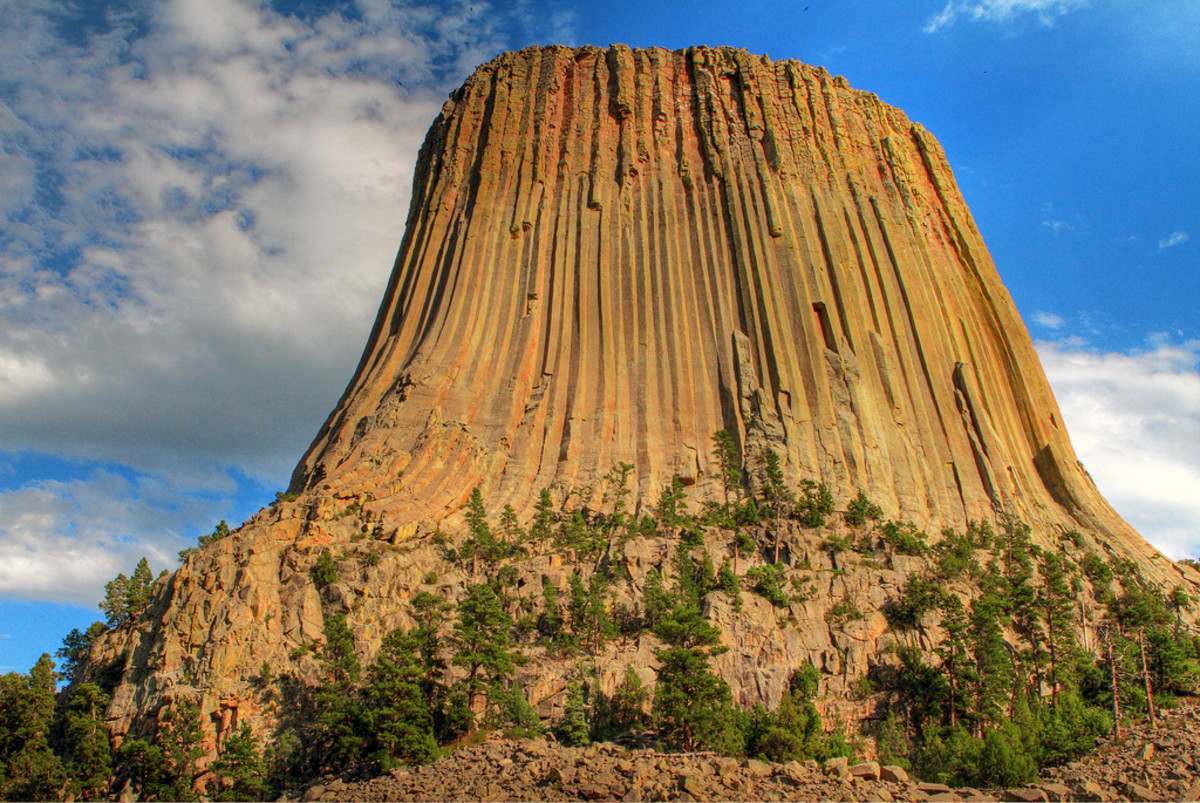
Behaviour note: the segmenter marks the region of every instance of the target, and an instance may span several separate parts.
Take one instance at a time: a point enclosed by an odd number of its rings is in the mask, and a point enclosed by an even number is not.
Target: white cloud
[[[91,604],[101,597],[104,584],[121,572],[128,574],[141,557],[146,557],[155,571],[177,565],[176,553],[191,542],[179,529],[186,526],[203,530],[212,526],[220,512],[221,502],[195,496],[193,490],[150,477],[129,478],[98,468],[82,479],[65,482],[43,481],[0,494],[0,597]]]
[[[942,11],[930,18],[923,28],[924,32],[931,33],[953,24],[960,18],[975,22],[1007,23],[1024,16],[1032,16],[1042,25],[1053,25],[1056,18],[1087,5],[1087,0],[950,0]]]
[[[1062,221],[1054,220],[1043,221],[1042,225],[1051,229],[1052,233],[1057,237],[1064,231],[1071,230],[1074,228],[1070,225]]]
[[[51,0],[8,0],[0,20],[0,337],[0,451],[54,454],[133,467],[130,476],[100,470],[68,483],[35,478],[0,496],[0,596],[94,602],[105,581],[146,555],[157,567],[171,564],[183,530],[212,527],[236,489],[224,470],[231,465],[266,483],[282,483],[338,397],[363,347],[401,238],[417,150],[447,95],[473,68],[506,48],[552,33],[566,39],[574,19],[564,11],[537,20],[475,0],[350,0],[318,13],[279,14],[256,0],[132,0],[100,25],[95,10]]]
[[[1035,322],[1041,326],[1053,329],[1059,329],[1065,324],[1065,320],[1061,317],[1052,313],[1038,311],[1033,316]]]
[[[311,20],[282,15],[249,0],[174,0],[142,6],[141,16],[113,20],[111,29],[75,46],[62,35],[53,0],[18,0],[0,24],[0,73],[14,90],[0,96],[0,137],[5,213],[23,228],[0,241],[0,449],[37,449],[115,460],[144,469],[195,457],[242,464],[253,473],[279,475],[294,461],[336,399],[365,339],[401,235],[417,148],[446,95],[472,67],[504,48],[498,29],[504,15],[479,2],[396,6],[386,2],[360,2],[360,19],[333,12]]]
[[[1183,231],[1175,231],[1167,237],[1160,240],[1158,244],[1159,250],[1163,250],[1189,242],[1189,235]]]
[[[1196,448],[1200,441],[1200,341],[1173,342],[1160,336],[1152,340],[1147,350],[1136,354],[1096,353],[1053,342],[1038,343],[1038,352],[1060,406],[1075,450],[1102,492],[1124,518],[1159,548],[1174,558],[1200,555],[1200,451]]]

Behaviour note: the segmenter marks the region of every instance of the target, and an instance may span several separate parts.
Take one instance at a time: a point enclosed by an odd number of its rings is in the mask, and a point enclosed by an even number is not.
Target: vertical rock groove
[[[589,488],[617,461],[635,465],[637,501],[648,501],[676,472],[712,493],[710,436],[726,428],[749,450],[778,449],[792,479],[823,479],[843,502],[862,488],[894,515],[931,527],[956,526],[1005,511],[1059,530],[1086,525],[1143,552],[1144,544],[1097,494],[1057,422],[1059,414],[1028,337],[983,244],[936,140],[901,112],[819,69],[724,48],[639,49],[538,47],[502,55],[476,72],[450,97],[421,150],[407,228],[379,317],[354,378],[294,474],[292,490],[368,498],[378,515],[414,522],[449,520],[476,484],[493,504],[528,512],[542,487]]]

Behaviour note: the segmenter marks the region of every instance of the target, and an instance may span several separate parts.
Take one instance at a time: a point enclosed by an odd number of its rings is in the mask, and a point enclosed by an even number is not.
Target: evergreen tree
[[[419,630],[407,631],[398,628],[386,636],[374,663],[369,669],[364,705],[364,719],[372,741],[372,764],[376,773],[386,772],[400,762],[420,764],[433,760],[437,754],[433,718],[426,695],[421,686],[426,672],[421,659],[422,637]]]
[[[346,615],[342,613],[325,619],[324,631],[326,640],[319,653],[325,679],[315,694],[316,714],[314,732],[319,770],[336,769],[340,771],[353,766],[362,758],[367,741],[362,723],[362,710],[358,686],[361,676],[361,667],[355,653],[354,635],[346,622]]]
[[[553,640],[559,635],[564,622],[559,602],[560,593],[557,587],[548,577],[543,577],[543,602],[542,611],[538,617],[537,628],[539,633],[548,640]]]
[[[226,739],[219,757],[210,768],[217,778],[218,787],[213,799],[219,801],[269,800],[273,793],[266,779],[266,771],[261,750],[249,726],[244,724]]]
[[[611,503],[612,511],[608,518],[606,530],[610,538],[627,527],[626,503],[631,493],[629,486],[629,479],[634,466],[628,463],[618,462],[604,477],[607,486],[605,501]]]
[[[221,520],[211,534],[198,536],[198,546],[187,548],[179,552],[179,560],[183,562],[194,553],[214,542],[230,535],[231,531],[225,520]]]
[[[654,633],[669,646],[656,654],[659,662],[653,709],[653,720],[662,743],[671,749],[689,751],[702,746],[719,751],[736,752],[740,749],[741,735],[728,684],[713,673],[709,664],[710,658],[727,650],[719,645],[720,631],[702,618],[700,607],[700,587],[696,579],[696,565],[682,548],[676,558],[680,570],[670,605],[656,624]]]
[[[116,627],[122,624],[129,616],[128,604],[130,584],[130,579],[120,572],[117,577],[105,584],[105,599],[99,603],[99,607],[105,615],[106,623],[109,627]]]
[[[669,749],[684,751],[710,749],[732,753],[739,752],[739,730],[728,684],[711,671],[708,652],[702,649],[674,646],[658,652],[657,684],[654,695],[653,718],[661,743]]]
[[[180,801],[193,801],[199,798],[195,793],[196,763],[203,753],[200,709],[196,703],[186,700],[176,700],[161,717],[157,741],[161,750],[168,776],[168,789],[160,796],[164,799]]]
[[[683,526],[686,522],[687,516],[683,480],[677,475],[673,475],[670,482],[662,488],[655,510],[659,523],[664,527],[675,528]]]
[[[722,487],[724,507],[727,517],[732,520],[731,506],[740,494],[744,475],[742,469],[742,455],[732,435],[727,430],[721,429],[712,436],[713,447],[712,454],[717,465]]]
[[[65,766],[72,794],[87,800],[104,798],[112,768],[112,752],[109,732],[104,715],[111,697],[94,684],[80,683],[71,688],[64,707],[60,753],[65,757]]]
[[[458,606],[458,618],[454,625],[452,640],[454,651],[452,662],[466,669],[465,687],[471,710],[478,710],[478,703],[489,684],[496,684],[510,676],[520,655],[510,649],[512,622],[493,586],[487,582],[467,587],[467,595]]]
[[[108,628],[102,622],[95,622],[82,633],[77,629],[72,629],[63,640],[63,646],[55,653],[55,657],[61,659],[60,670],[61,674],[68,684],[75,682],[77,669],[85,661],[96,638]]]
[[[568,683],[567,697],[562,716],[555,724],[553,732],[559,743],[571,747],[583,747],[590,743],[591,726],[589,720],[589,710],[585,700],[583,684],[576,680]]]
[[[525,539],[526,533],[520,526],[515,509],[510,504],[506,504],[501,513],[498,530],[503,547],[502,551],[511,553],[519,543]]]
[[[147,559],[143,556],[138,563],[133,574],[130,578],[127,588],[125,607],[130,619],[137,616],[149,605],[154,577],[149,567]]]
[[[44,653],[27,675],[10,673],[0,678],[0,797],[12,800],[54,799],[60,797],[66,779],[61,762],[51,748],[49,741],[54,712],[57,675],[49,655]]]
[[[1010,686],[1012,666],[999,622],[1003,603],[993,594],[988,592],[975,601],[970,614],[968,630],[974,664],[974,681],[973,698],[976,735],[981,737],[985,722],[1000,722]]]
[[[936,650],[941,660],[941,668],[946,678],[949,724],[951,728],[957,727],[964,704],[963,696],[965,691],[973,687],[977,681],[969,645],[969,623],[961,599],[953,594],[945,594],[941,602],[942,626],[946,631],[946,636]]]
[[[175,785],[162,748],[139,737],[127,735],[116,754],[116,762],[118,769],[118,778],[123,777],[129,780],[141,799],[150,800],[173,800],[179,797],[171,793]]]
[[[801,493],[797,505],[796,511],[802,526],[810,528],[817,528],[825,526],[825,517],[833,512],[833,497],[825,483],[817,483],[810,479],[806,479],[801,481]]]
[[[534,516],[529,528],[529,537],[532,542],[540,546],[545,544],[551,539],[556,518],[552,498],[548,488],[542,488],[535,508]]]
[[[597,695],[593,710],[593,736],[598,741],[607,741],[626,733],[643,730],[647,726],[649,719],[645,711],[648,696],[648,692],[637,673],[632,666],[627,666],[621,682],[614,691],[612,696]]]
[[[319,590],[338,581],[338,566],[329,549],[323,549],[310,571],[310,575]]]
[[[478,563],[480,558],[489,561],[501,557],[501,549],[494,536],[488,523],[486,511],[479,486],[472,490],[464,509],[469,532],[468,537],[460,553],[472,559],[472,576],[478,574]]]
[[[1061,553],[1048,553],[1042,556],[1039,568],[1043,583],[1039,593],[1037,602],[1046,631],[1046,641],[1049,663],[1049,684],[1052,697],[1057,705],[1061,687],[1074,687],[1075,641],[1072,629],[1073,595],[1067,580],[1065,555]]]
[[[873,521],[881,519],[884,513],[880,506],[871,502],[860,488],[855,498],[848,505],[844,518],[845,522],[852,527],[858,528],[863,526],[868,521]]]

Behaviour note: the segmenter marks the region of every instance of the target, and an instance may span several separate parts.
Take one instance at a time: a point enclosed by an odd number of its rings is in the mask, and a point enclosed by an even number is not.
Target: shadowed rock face
[[[493,515],[507,503],[526,514],[543,487],[599,506],[605,472],[620,461],[634,465],[632,503],[648,504],[674,473],[692,484],[691,502],[716,494],[710,437],[721,428],[733,433],[753,469],[766,447],[778,452],[791,481],[820,479],[834,492],[840,510],[861,488],[892,518],[913,520],[931,533],[1008,511],[1029,522],[1042,543],[1133,558],[1146,578],[1170,587],[1197,577],[1156,554],[1102,499],[1074,455],[1033,348],[933,137],[901,113],[819,69],[721,48],[680,51],[552,47],[505,54],[479,69],[448,101],[421,150],[405,237],[373,332],[353,381],[293,475],[292,498],[270,507],[156,584],[151,608],[134,622],[100,637],[87,676],[118,678],[108,719],[117,733],[149,730],[169,700],[197,699],[210,737],[219,740],[245,722],[265,730],[306,714],[290,695],[320,678],[314,654],[327,617],[345,612],[361,656],[371,658],[389,629],[413,626],[409,599],[422,589],[456,601],[477,578],[429,534],[438,524],[455,536],[464,499],[479,485]],[[830,700],[850,705],[852,685],[895,640],[881,611],[926,560],[899,555],[848,563],[824,548],[825,532],[789,525],[783,536],[789,579],[810,589],[784,609],[750,593],[741,609],[714,591],[705,609],[730,650],[714,663],[742,705],[776,704],[793,668],[812,660]],[[572,570],[612,569],[614,600],[636,607],[650,571],[668,569],[679,539],[661,533],[611,546],[595,565],[551,548],[513,563],[512,604],[536,612],[544,582],[565,588]],[[556,710],[573,665],[534,645],[517,681],[543,714]],[[656,639],[643,634],[607,645],[594,662],[599,690],[610,693],[629,664],[652,683]],[[337,558],[338,581],[318,588],[309,571],[326,548]],[[711,530],[703,538],[717,562],[733,556],[729,534]],[[1099,610],[1081,593],[1083,630]],[[968,599],[974,590],[961,580],[950,589]],[[862,615],[843,622],[836,611],[850,607]]]
[[[722,48],[632,50],[535,48],[503,55],[480,69],[446,103],[421,152],[405,238],[370,341],[351,385],[294,474],[292,490],[370,497],[384,514],[434,522],[457,509],[477,484],[492,507],[527,511],[542,487],[590,488],[617,461],[633,464],[640,500],[652,499],[673,473],[702,485],[713,474],[710,435],[725,428],[743,445],[752,464],[764,446],[778,450],[791,477],[821,479],[844,501],[861,488],[891,514],[936,528],[1009,511],[1036,525],[1095,530],[1141,550],[1141,540],[1108,507],[1076,460],[1033,347],[962,199],[941,148],[919,124],[823,70]]]

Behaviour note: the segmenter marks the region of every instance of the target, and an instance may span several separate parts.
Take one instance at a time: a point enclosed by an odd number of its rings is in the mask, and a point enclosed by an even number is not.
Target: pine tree
[[[154,577],[149,567],[147,559],[143,557],[137,565],[129,583],[126,606],[130,617],[136,617],[149,605]]]
[[[637,673],[632,666],[627,665],[621,682],[610,697],[597,694],[593,709],[593,738],[598,741],[609,741],[626,733],[643,730],[650,722],[645,710],[648,699],[648,692]]]
[[[1011,679],[1012,666],[999,622],[1002,606],[1001,602],[992,592],[986,592],[974,604],[970,613],[968,630],[974,662],[974,711],[977,736],[981,736],[985,722],[997,722],[1001,719]]]
[[[569,747],[583,747],[590,743],[590,735],[589,710],[585,700],[583,685],[576,679],[568,684],[567,697],[562,716],[554,725],[553,732],[559,743]]]
[[[413,634],[421,661],[422,675],[420,682],[430,712],[437,718],[442,710],[445,699],[444,677],[446,665],[441,655],[441,641],[439,635],[439,625],[451,607],[447,601],[430,593],[422,591],[413,597],[412,604],[418,625]]]
[[[191,555],[212,543],[224,538],[231,534],[231,530],[225,520],[221,520],[217,525],[211,534],[198,536],[198,546],[187,548],[179,552],[179,561],[184,562]]]
[[[510,649],[512,622],[511,617],[505,612],[502,601],[490,583],[468,586],[466,597],[459,603],[457,620],[454,625],[452,640],[454,651],[452,662],[466,669],[465,689],[468,695],[471,710],[478,710],[478,703],[487,686],[502,681],[510,676],[519,655]]]
[[[676,528],[684,525],[686,521],[685,498],[683,480],[677,475],[673,475],[670,482],[662,488],[655,510],[660,525],[669,528]]]
[[[85,661],[96,638],[108,628],[102,622],[95,622],[82,633],[77,629],[72,629],[63,640],[63,647],[56,651],[55,657],[61,659],[60,670],[61,674],[68,684],[73,683],[76,679],[76,673],[81,664]]]
[[[210,769],[217,777],[218,788],[213,799],[219,801],[268,800],[273,793],[266,780],[266,771],[260,747],[248,724],[244,724],[226,739],[219,757]]]
[[[781,462],[778,453],[770,449],[763,449],[762,454],[762,469],[759,480],[759,490],[760,496],[769,513],[773,519],[781,518],[788,505],[792,502],[783,474]]]
[[[1073,610],[1073,597],[1066,575],[1066,556],[1061,553],[1047,553],[1038,564],[1043,583],[1038,596],[1038,604],[1045,627],[1049,662],[1049,682],[1052,697],[1056,705],[1063,684],[1074,686],[1070,669],[1074,663],[1075,643],[1071,625]]]
[[[345,613],[326,618],[324,629],[326,641],[319,652],[325,679],[315,695],[317,711],[314,733],[318,747],[318,762],[321,769],[342,769],[354,765],[362,756],[367,741],[362,722],[361,702],[358,687],[361,676],[361,668],[354,650],[354,636],[346,622]]]
[[[504,553],[511,553],[525,538],[525,532],[520,526],[515,509],[507,503],[502,511],[498,527],[500,542],[500,551]]]
[[[744,475],[742,469],[742,455],[732,435],[723,428],[712,435],[712,454],[717,465],[722,486],[724,506],[726,514],[731,520],[730,508],[740,494]]]
[[[65,756],[65,768],[74,795],[90,800],[104,797],[112,767],[112,752],[109,731],[104,718],[110,697],[94,684],[81,683],[72,687],[64,707],[61,753]]]
[[[199,799],[195,792],[196,762],[203,753],[199,705],[187,700],[177,700],[167,710],[162,717],[157,740],[158,745],[161,749],[169,777],[168,788],[161,798],[180,801],[193,801]]]
[[[106,618],[106,624],[110,627],[116,627],[122,624],[128,617],[128,603],[130,579],[120,572],[115,579],[105,584],[105,598],[99,605]]]
[[[700,648],[670,647],[658,653],[657,683],[654,694],[653,719],[661,742],[670,749],[689,751],[705,748],[721,751],[736,752],[739,733],[728,684],[711,671],[708,653]]]
[[[548,640],[554,640],[561,630],[563,625],[563,618],[559,603],[560,592],[549,577],[543,577],[543,602],[542,611],[538,617],[537,628],[539,633]]]
[[[365,723],[371,735],[373,768],[376,773],[387,772],[398,762],[421,764],[430,761],[438,755],[432,713],[421,685],[425,677],[425,668],[421,659],[422,637],[419,631],[396,629],[385,637],[378,655],[368,671],[368,681],[364,704]]]
[[[627,527],[626,504],[631,491],[629,487],[629,478],[634,467],[631,463],[619,462],[603,477],[608,487],[604,498],[612,504],[612,512],[608,518],[607,534],[610,538]]]
[[[530,525],[529,538],[535,544],[541,546],[546,544],[551,538],[556,518],[552,499],[548,487],[540,490],[538,501],[535,505],[534,517]]]
[[[462,551],[470,556],[472,561],[472,575],[478,575],[478,563],[481,556],[489,561],[497,557],[497,544],[487,520],[487,516],[480,488],[476,486],[472,491],[464,508],[469,534]]]
[[[10,673],[0,678],[0,797],[11,800],[55,799],[60,797],[66,779],[61,762],[50,746],[49,741],[54,712],[57,675],[49,655],[44,653],[27,675]]]

